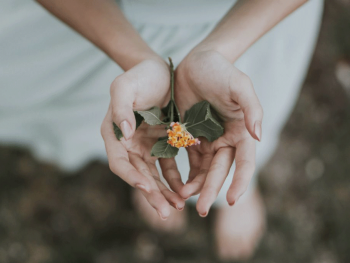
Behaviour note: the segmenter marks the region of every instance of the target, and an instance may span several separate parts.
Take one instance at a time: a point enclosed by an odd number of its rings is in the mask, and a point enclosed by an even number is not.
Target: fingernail
[[[176,203],[175,203],[171,203],[172,206],[179,211],[181,211],[185,208],[183,207],[178,206]]]
[[[254,126],[254,130],[255,134],[258,139],[259,142],[261,140],[262,132],[261,123],[260,121],[256,121]]]
[[[178,211],[181,211],[185,208],[183,207],[178,207],[176,204],[175,206]]]
[[[208,214],[208,212],[206,212],[202,214],[198,214],[202,217],[206,217]]]
[[[142,191],[144,191],[148,193],[150,192],[144,185],[140,184],[136,184],[135,187]]]
[[[228,204],[231,206],[235,205],[239,200],[242,195],[241,193],[239,196],[235,198],[235,200]]]
[[[130,139],[131,135],[132,135],[132,131],[131,127],[127,121],[125,120],[120,123],[120,128],[122,132],[124,137],[126,140]]]
[[[165,221],[167,218],[164,218],[160,212],[158,211],[157,211],[161,219]]]

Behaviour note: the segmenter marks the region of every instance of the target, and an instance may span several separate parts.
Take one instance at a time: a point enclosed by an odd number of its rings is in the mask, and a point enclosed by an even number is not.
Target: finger
[[[150,179],[151,182],[152,180],[152,187],[150,192],[148,193],[144,191],[142,191],[142,193],[151,205],[158,213],[161,218],[161,219],[165,219],[169,217],[170,213],[170,207],[168,202],[164,196],[159,189],[157,184],[155,181],[151,171],[146,163],[142,158],[134,154],[129,154],[130,161],[140,173],[142,173],[145,177]]]
[[[182,189],[180,195],[185,199],[189,198],[190,196],[198,194],[202,188],[206,179],[206,177],[208,173],[213,156],[212,154],[207,154],[203,155],[202,161],[199,172],[195,176],[193,180],[189,183],[186,184]]]
[[[157,168],[155,164],[153,163],[148,162],[147,164],[159,189],[163,195],[169,203],[171,205],[176,209],[180,211],[182,211],[185,205],[185,203],[183,199],[176,193],[173,192],[168,189],[160,179],[160,176]]]
[[[197,151],[191,149],[187,149],[189,161],[190,170],[188,179],[186,183],[186,184],[191,182],[199,172],[200,170],[200,166],[202,162],[202,155]]]
[[[183,183],[181,179],[181,176],[178,170],[176,162],[174,158],[160,158],[159,161],[160,166],[162,170],[162,175],[169,185],[169,186],[174,192],[179,193],[184,184]]]
[[[214,202],[218,195],[223,185],[231,167],[233,162],[235,153],[235,149],[231,147],[226,147],[224,148],[220,148],[213,158],[209,171],[199,198],[196,206],[198,212],[200,216],[205,217],[208,213],[211,206]]]
[[[134,96],[134,91],[133,84],[126,78],[124,73],[116,78],[112,83],[110,88],[113,122],[119,127],[123,134],[123,136],[126,140],[130,139],[133,135],[135,131],[136,127],[136,122],[133,110],[133,104],[135,99]]]
[[[236,147],[236,157],[235,155],[236,168],[234,174],[233,180],[229,189],[227,193],[227,200],[230,206],[235,204],[243,193],[245,192],[254,173],[255,167],[255,142],[252,138],[248,138],[239,142]]]
[[[154,163],[148,163],[148,165],[153,172],[155,170],[156,175],[154,175],[154,178],[159,188],[159,189],[171,206],[180,211],[182,211],[183,210],[185,206],[185,202],[181,196],[179,194],[175,193],[168,188],[160,179],[159,174],[157,168]]]
[[[109,164],[111,171],[117,175],[123,180],[133,187],[137,187],[143,189],[147,192],[151,192],[151,182],[140,173],[136,169],[129,161],[127,152],[121,142],[117,140],[117,139],[114,133],[111,117],[110,109],[101,127],[101,133],[104,140],[108,159]]]
[[[232,67],[232,72],[230,82],[230,86],[232,93],[232,99],[238,103],[242,110],[244,114],[245,124],[247,129],[253,138],[259,141],[261,140],[262,132],[262,128],[263,110],[261,106],[260,102],[256,94],[252,83],[249,77],[234,67]]]

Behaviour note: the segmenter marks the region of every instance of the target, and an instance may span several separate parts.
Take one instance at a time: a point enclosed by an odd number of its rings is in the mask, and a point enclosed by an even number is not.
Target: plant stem
[[[171,58],[169,56],[168,60],[169,59],[170,66],[171,82],[171,102],[170,107],[171,105],[170,112],[171,110],[170,122],[171,124],[174,120],[174,68],[173,63]]]
[[[169,56],[168,60],[169,59],[170,66],[171,80],[171,100],[174,100],[174,66],[171,58]]]
[[[180,112],[175,102],[176,101],[173,102],[177,112],[178,113],[179,123],[182,123],[181,118]]]
[[[169,57],[170,68],[171,78],[171,112],[170,122],[173,122],[174,120],[174,107],[176,108],[176,112],[177,112],[179,119],[180,124],[181,122],[181,118],[179,110],[175,102],[174,93],[174,66],[171,58]]]

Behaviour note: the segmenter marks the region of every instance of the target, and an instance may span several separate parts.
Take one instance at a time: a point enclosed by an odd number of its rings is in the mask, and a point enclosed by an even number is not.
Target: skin
[[[133,187],[140,189],[148,201],[157,211],[162,219],[166,219],[169,214],[170,204],[181,209],[184,204],[179,194],[184,198],[196,193],[202,192],[196,208],[203,217],[207,214],[228,172],[228,168],[235,158],[237,167],[235,177],[227,196],[228,202],[232,205],[244,191],[254,171],[255,159],[254,139],[261,139],[261,131],[262,111],[249,78],[231,64],[252,44],[286,16],[307,1],[304,0],[287,1],[275,0],[242,0],[232,8],[208,37],[193,50],[178,67],[176,82],[176,98],[182,114],[196,102],[206,99],[217,109],[225,121],[225,135],[211,144],[203,139],[200,147],[188,148],[191,167],[188,184],[182,184],[174,159],[163,159],[159,160],[164,176],[175,193],[168,192],[159,181],[159,176],[154,166],[156,159],[149,157],[150,143],[154,138],[148,136],[159,132],[150,132],[155,127],[142,127],[135,132],[136,125],[133,110],[146,110],[154,106],[165,105],[169,98],[169,70],[166,62],[150,49],[121,12],[114,0],[37,0],[43,7],[81,34],[102,50],[124,69],[125,73],[117,77],[110,86],[111,102],[106,116],[101,127],[101,133],[105,141],[109,161],[112,171]],[[112,122],[116,123],[123,132],[124,140],[119,143],[114,136]],[[200,162],[201,158],[207,161]]]
[[[234,160],[236,164],[233,180],[227,194],[227,201],[230,206],[234,205],[246,190],[255,169],[255,143],[254,139],[260,141],[262,134],[262,126],[263,110],[254,91],[253,85],[249,77],[232,65],[252,44],[290,13],[306,2],[305,0],[293,1],[284,1],[272,0],[266,1],[251,0],[247,1],[239,1],[227,14],[210,34],[187,55],[177,68],[175,97],[182,115],[194,104],[206,99],[219,113],[224,121],[225,134],[214,142],[209,142],[203,139],[201,145],[187,149],[190,163],[189,179],[179,192],[183,198],[187,198],[192,195],[200,194],[197,204],[197,210],[200,216],[204,217],[208,215],[209,210],[216,198],[226,178]]]
[[[110,86],[111,99],[107,114],[101,126],[101,133],[104,140],[111,170],[122,179],[132,186],[140,190],[147,200],[158,213],[161,219],[166,219],[170,213],[170,205],[182,210],[184,206],[184,200],[177,194],[165,189],[163,184],[159,180],[159,175],[155,167],[156,158],[150,158],[151,147],[159,136],[152,138],[149,134],[158,135],[159,131],[151,132],[156,127],[140,127],[135,133],[136,123],[133,110],[146,110],[154,106],[164,106],[170,98],[170,76],[168,64],[159,56],[149,48],[125,17],[114,0],[63,0],[59,1],[39,0],[38,2],[49,11],[96,45],[114,60],[114,61],[126,71],[117,77]],[[167,169],[162,173],[168,178],[172,177],[174,173],[178,174],[174,159],[169,159],[160,163]],[[113,122],[122,130],[124,137],[123,141],[119,142],[114,135]]]
[[[111,170],[121,178],[132,186],[138,188],[143,194],[162,219],[167,219],[170,214],[170,205],[179,210],[183,209],[185,204],[183,199],[177,194],[169,190],[160,180],[158,171],[155,165],[157,158],[151,157],[150,152],[153,145],[159,137],[166,137],[166,131],[164,126],[150,126],[144,123],[135,131],[136,124],[134,117],[133,110],[143,110],[148,109],[155,105],[161,107],[165,105],[161,104],[169,98],[169,70],[165,62],[160,62],[153,60],[145,60],[115,79],[111,86],[111,101],[109,109],[101,127],[101,133],[105,143],[108,158]],[[126,121],[128,126],[130,125],[128,138],[121,125],[124,136],[122,140],[118,141],[114,133],[112,122],[119,123]],[[174,159],[169,159],[164,163],[170,165],[175,164]],[[168,168],[163,173],[167,175],[174,173]],[[157,92],[161,97],[151,96]],[[125,92],[125,87],[128,87],[128,92]],[[163,94],[159,93],[163,90]]]
[[[110,168],[114,173],[119,175],[123,180],[139,189],[151,205],[158,213],[161,219],[167,219],[171,213],[169,204],[180,211],[184,208],[185,204],[184,200],[177,194],[169,190],[160,180],[159,174],[155,164],[157,158],[150,155],[151,148],[158,138],[164,136],[166,132],[163,126],[150,126],[144,123],[136,131],[132,139],[126,141],[123,137],[121,141],[117,140],[113,131],[109,127],[112,121],[112,109],[110,106],[102,125],[102,133],[107,152]]]
[[[224,134],[212,143],[201,137],[201,145],[187,148],[190,162],[190,169],[189,180],[180,191],[181,196],[186,198],[201,192],[197,205],[197,210],[202,217],[207,215],[221,188],[235,158],[236,168],[233,182],[227,194],[227,201],[232,206],[244,192],[248,185],[255,168],[255,140],[261,136],[262,109],[249,78],[236,68],[219,53],[214,51],[194,53],[180,64],[177,70],[177,88],[175,93],[181,113],[184,114],[184,110],[189,108],[195,103],[207,99],[218,112],[224,121]],[[256,133],[255,128],[261,129]],[[241,93],[243,86],[245,92]]]

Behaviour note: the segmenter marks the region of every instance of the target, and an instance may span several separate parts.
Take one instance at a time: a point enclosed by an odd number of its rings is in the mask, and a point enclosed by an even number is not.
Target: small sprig
[[[170,124],[171,129],[167,130],[168,135],[168,139],[167,143],[174,147],[178,148],[191,146],[194,145],[199,145],[200,143],[199,139],[198,138],[194,138],[192,134],[189,133],[186,129],[186,125],[178,122],[174,123],[174,122]]]
[[[159,138],[152,148],[151,155],[161,158],[170,158],[176,156],[180,148],[198,145],[201,143],[198,137],[203,136],[210,142],[219,138],[223,134],[224,129],[220,123],[214,110],[207,101],[202,101],[192,106],[185,114],[184,123],[182,123],[180,113],[176,104],[174,96],[174,86],[175,82],[174,73],[174,67],[171,59],[169,57],[171,81],[171,98],[167,106],[162,109],[156,106],[146,111],[136,111],[134,112],[136,120],[136,129],[141,125],[142,121],[146,122],[149,125],[165,125],[167,130],[168,137]],[[113,122],[115,135],[119,140],[123,137],[121,131],[117,125]]]

